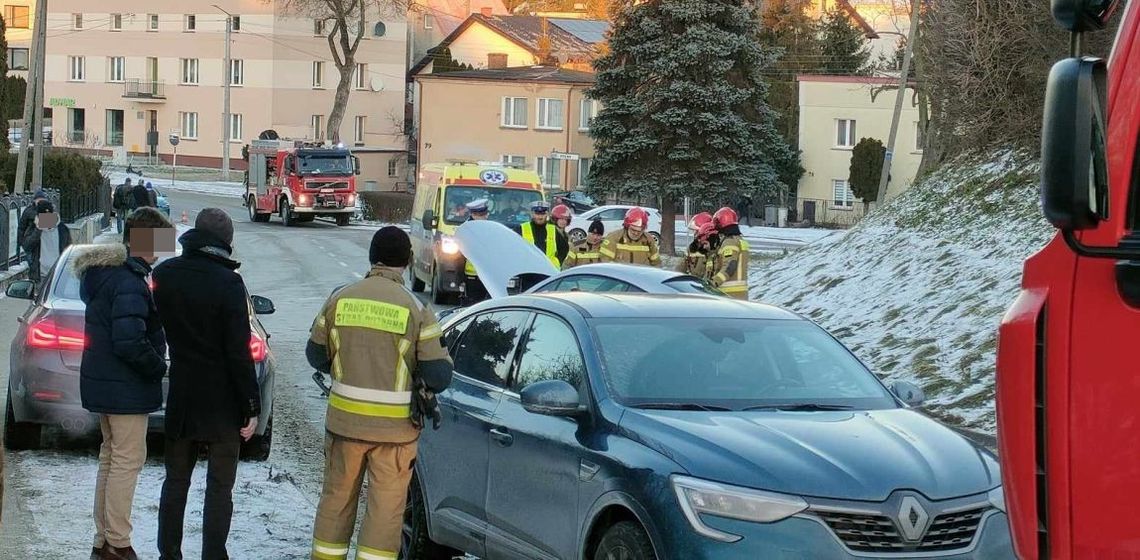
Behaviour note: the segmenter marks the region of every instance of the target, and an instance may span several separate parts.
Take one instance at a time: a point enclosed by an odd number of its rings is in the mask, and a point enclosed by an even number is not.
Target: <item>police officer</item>
[[[464,298],[463,305],[470,305],[488,299],[489,295],[482,281],[478,278],[476,269],[469,259],[465,265]],[[489,201],[485,198],[472,201],[465,206],[470,220],[487,220],[489,216]]]
[[[568,254],[566,259],[563,263],[562,270],[566,270],[581,265],[596,263],[600,261],[600,256],[599,249],[604,237],[604,226],[601,220],[595,219],[589,225],[586,239],[573,246]]]
[[[656,267],[660,265],[660,258],[658,245],[654,239],[646,233],[650,216],[647,211],[638,207],[634,207],[628,210],[623,221],[623,228],[608,235],[603,241],[599,249],[601,262],[616,262],[621,263],[652,266]]]
[[[739,226],[737,212],[729,207],[723,207],[715,213],[713,222],[720,236],[719,247],[716,252],[713,276],[710,281],[713,285],[733,298],[748,300],[748,288],[747,279],[749,246],[742,236]]]
[[[549,204],[545,201],[540,200],[531,203],[531,221],[512,227],[515,232],[520,234],[525,240],[533,244],[544,253],[556,269],[560,269],[569,251],[569,243],[566,237],[559,234],[556,226],[548,221],[550,209]]]
[[[371,269],[364,279],[333,292],[314,322],[305,354],[313,367],[332,376],[326,423],[324,484],[316,516],[311,559],[346,560],[355,523],[360,490],[365,471],[368,477],[367,508],[357,543],[356,559],[396,559],[400,548],[404,507],[423,418],[420,413],[434,410],[434,395],[450,384],[452,364],[441,340],[441,330],[433,314],[404,285],[404,271],[412,257],[408,235],[392,225],[375,233],[369,250]]]

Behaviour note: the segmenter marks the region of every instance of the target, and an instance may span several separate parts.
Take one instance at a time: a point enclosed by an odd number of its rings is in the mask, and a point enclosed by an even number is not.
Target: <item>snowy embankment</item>
[[[239,182],[201,181],[172,180],[170,177],[146,176],[140,178],[138,175],[118,171],[107,174],[112,185],[120,185],[129,177],[134,184],[139,181],[150,182],[160,190],[172,190],[220,196],[240,198],[246,191],[245,186]]]
[[[996,331],[1003,313],[1019,291],[1023,260],[1046,244],[1055,231],[1040,217],[1036,163],[1031,157],[1003,154],[986,164],[960,162],[944,167],[846,233],[830,236],[787,256],[754,269],[750,278],[753,299],[787,307],[815,320],[838,337],[879,374],[890,381],[907,379],[924,387],[928,400],[927,410],[948,423],[992,434],[995,430],[995,386]]]

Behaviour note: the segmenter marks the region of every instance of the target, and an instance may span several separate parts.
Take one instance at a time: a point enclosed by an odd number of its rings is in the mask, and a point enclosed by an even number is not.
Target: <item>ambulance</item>
[[[458,300],[464,277],[465,260],[454,237],[457,228],[468,220],[466,204],[479,199],[488,199],[489,219],[513,227],[530,220],[530,203],[545,199],[540,178],[535,172],[494,163],[454,161],[447,163],[421,165],[417,178],[410,229],[414,254],[411,275],[413,291],[422,292],[430,285],[434,304],[454,303]]]

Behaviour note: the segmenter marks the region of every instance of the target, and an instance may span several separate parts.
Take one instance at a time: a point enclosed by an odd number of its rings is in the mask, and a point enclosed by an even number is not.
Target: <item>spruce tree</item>
[[[832,8],[825,14],[821,24],[821,49],[823,65],[822,73],[840,75],[857,75],[870,73],[871,67],[870,63],[871,54],[867,38],[863,30],[857,27],[846,12],[838,8]]]
[[[769,103],[779,116],[777,127],[787,143],[794,146],[798,145],[798,86],[797,77],[802,74],[819,74],[821,67],[821,50],[819,24],[809,14],[812,0],[769,0],[764,3],[760,18],[760,42],[778,52],[777,60],[765,70],[764,74],[770,86]]]
[[[884,160],[885,148],[881,140],[870,138],[862,138],[853,148],[850,162],[848,183],[854,195],[862,199],[865,209],[872,202],[877,201],[878,189]]]
[[[699,203],[718,204],[731,203],[746,195],[755,199],[787,188],[778,171],[797,165],[795,153],[781,137],[774,124],[776,116],[766,102],[768,88],[762,73],[774,60],[774,53],[759,42],[757,13],[751,0],[661,0],[616,8],[608,52],[594,62],[598,77],[588,96],[601,101],[602,108],[590,127],[597,151],[588,181],[591,192],[660,197],[664,224],[674,223],[675,205],[687,195]],[[673,227],[662,227],[662,250],[670,254],[674,247]]]

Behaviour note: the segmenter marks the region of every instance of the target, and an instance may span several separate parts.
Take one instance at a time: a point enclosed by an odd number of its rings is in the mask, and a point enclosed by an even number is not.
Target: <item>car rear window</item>
[[[80,278],[75,274],[74,263],[74,259],[69,258],[64,264],[65,268],[59,276],[52,287],[52,296],[57,299],[61,299],[80,300]]]

